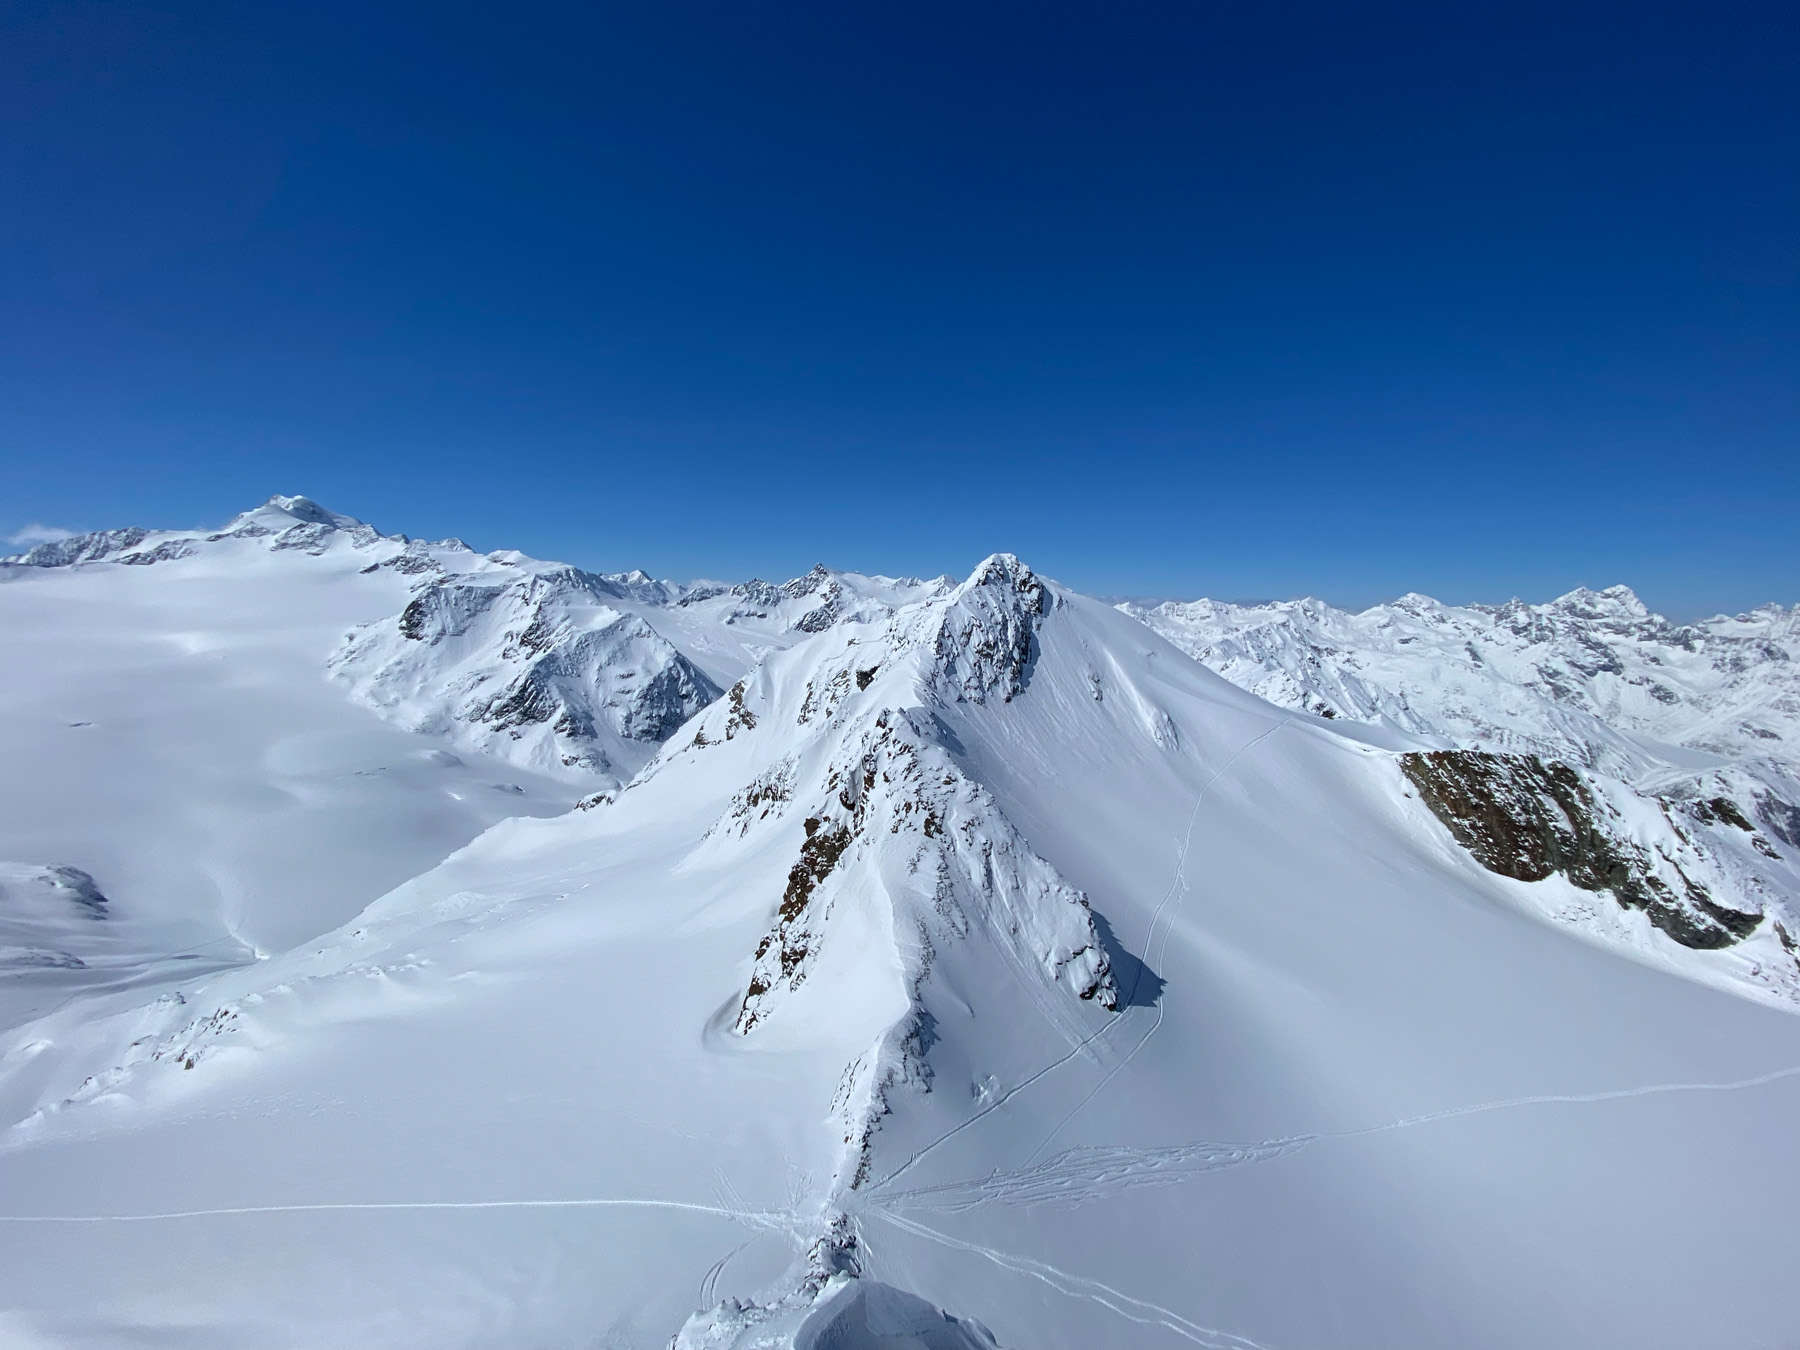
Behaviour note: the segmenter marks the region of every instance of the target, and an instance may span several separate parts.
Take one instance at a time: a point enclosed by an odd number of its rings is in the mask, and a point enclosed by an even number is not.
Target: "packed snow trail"
[[[1675,1093],[1747,1090],[1800,1076],[1800,1066],[1795,1066],[1729,1082],[1656,1084],[1581,1094],[1542,1094],[1466,1105],[1348,1130],[1312,1132],[1248,1143],[1202,1141],[1164,1147],[1084,1146],[1065,1150],[1044,1162],[984,1177],[870,1197],[883,1216],[894,1208],[918,1208],[958,1213],[989,1203],[1032,1205],[1045,1203],[1080,1204],[1139,1187],[1176,1184],[1209,1173],[1283,1158],[1320,1142],[1368,1137],[1489,1112],[1543,1105],[1594,1104]]]
[[[1101,1282],[1073,1275],[1039,1261],[948,1236],[892,1213],[880,1212],[880,1217],[904,1231],[951,1248],[978,1255],[1007,1270],[1032,1277],[1067,1296],[1091,1301],[1139,1325],[1160,1326],[1208,1350],[1269,1350],[1265,1346],[1244,1337],[1200,1325],[1166,1307],[1133,1297]]]
[[[539,1209],[634,1208],[701,1213],[748,1223],[766,1230],[793,1232],[797,1228],[792,1216],[767,1212],[747,1211],[690,1202],[662,1200],[580,1198],[519,1200],[380,1202],[334,1202],[216,1208],[136,1214],[98,1215],[0,1215],[0,1223],[54,1223],[61,1224],[145,1222],[248,1215],[326,1212]]]
[[[1119,1187],[1180,1181],[1198,1174],[1281,1158],[1319,1141],[1366,1137],[1488,1112],[1542,1105],[1593,1104],[1676,1093],[1740,1091],[1800,1077],[1800,1066],[1792,1066],[1732,1081],[1654,1084],[1577,1094],[1540,1094],[1454,1107],[1349,1130],[1312,1132],[1251,1143],[1195,1142],[1155,1149],[1102,1146],[1072,1148],[1040,1164],[971,1181],[949,1183],[878,1196],[886,1181],[870,1189],[871,1211],[892,1220],[891,1208],[912,1202],[958,1212],[990,1200],[1030,1204],[1050,1200],[1079,1201],[1097,1198]],[[0,1223],[86,1223],[141,1222],[262,1214],[377,1211],[590,1208],[638,1208],[703,1213],[745,1222],[767,1231],[795,1231],[793,1214],[661,1199],[571,1198],[473,1201],[330,1202],[216,1208],[119,1215],[0,1215]],[[958,1191],[974,1192],[966,1203],[954,1200]],[[1077,1184],[1085,1180],[1101,1183],[1084,1189]],[[1021,1089],[1048,1069],[1019,1085]]]
[[[1583,1094],[1542,1094],[1452,1108],[1355,1130],[1323,1133],[1317,1138],[1349,1138],[1411,1128],[1444,1120],[1491,1111],[1538,1105],[1571,1104],[1589,1104],[1672,1093],[1737,1091],[1766,1085],[1800,1075],[1800,1066],[1794,1066],[1743,1079],[1714,1083],[1681,1083],[1657,1084]]]
[[[724,1271],[731,1262],[763,1234],[757,1233],[732,1248],[709,1268],[700,1282],[698,1306],[702,1308],[712,1307],[717,1301],[716,1296],[717,1283]]]
[[[990,1203],[1029,1205],[1048,1203],[1075,1205],[1104,1199],[1125,1189],[1174,1184],[1207,1173],[1270,1160],[1303,1149],[1320,1138],[1315,1134],[1248,1144],[1202,1142],[1148,1149],[1119,1146],[1085,1146],[1068,1149],[1048,1159],[1010,1172],[997,1172],[975,1181],[958,1181],[893,1193],[875,1201],[882,1207],[959,1213]]]

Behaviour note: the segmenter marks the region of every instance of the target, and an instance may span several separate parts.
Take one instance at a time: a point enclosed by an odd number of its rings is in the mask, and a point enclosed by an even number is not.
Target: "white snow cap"
[[[261,505],[234,517],[225,528],[225,532],[232,532],[250,524],[279,531],[297,524],[317,524],[339,529],[355,528],[366,524],[357,518],[329,510],[313,499],[303,496],[274,495]]]

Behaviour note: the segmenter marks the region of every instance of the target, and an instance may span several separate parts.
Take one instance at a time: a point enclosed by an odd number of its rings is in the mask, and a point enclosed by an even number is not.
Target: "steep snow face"
[[[1770,605],[1740,616],[1677,626],[1650,612],[1628,588],[1616,586],[1602,592],[1579,589],[1547,604],[1453,607],[1416,594],[1353,615],[1312,599],[1246,607],[1208,600],[1122,607],[1223,676],[1283,707],[1368,722],[1490,750],[1539,754],[1629,777],[1664,767],[1667,747],[1682,747],[1729,760],[1775,758],[1794,764],[1800,739],[1800,609]]]
[[[887,1285],[841,1273],[832,1276],[813,1298],[798,1300],[791,1306],[770,1311],[732,1299],[711,1312],[694,1316],[676,1337],[670,1350],[999,1350],[991,1332],[977,1322],[952,1317],[914,1295]]]
[[[1779,1278],[1747,1231],[1782,1225],[1795,1190],[1773,1202],[1731,1178],[1751,1153],[1769,1161],[1788,1150],[1749,1140],[1794,1103],[1800,1033],[1785,992],[1756,985],[1746,945],[1694,952],[1653,927],[1645,913],[1554,871],[1530,882],[1496,873],[1470,854],[1408,783],[1399,762],[1418,742],[1394,733],[1282,711],[1235,689],[1097,603],[1054,591],[1014,698],[941,707],[960,763],[1039,852],[1109,920],[1122,1011],[1086,1041],[1026,1043],[982,1019],[946,1020],[932,1093],[902,1098],[878,1133],[858,1215],[876,1255],[865,1271],[991,1326],[1003,1344],[1293,1346],[1743,1343],[1792,1315],[1780,1294],[1727,1330],[1718,1303],[1673,1294],[1623,1253],[1635,1232],[1682,1232],[1683,1257],[1723,1277],[1740,1260],[1736,1289]],[[1626,795],[1596,808],[1613,832],[1701,873],[1654,803]],[[1647,934],[1637,963],[1539,921],[1548,909],[1599,900],[1603,919]],[[1755,937],[1763,962],[1794,964],[1765,921]],[[1737,999],[1667,974],[1706,968],[1705,981],[1756,995]],[[961,1104],[949,1086],[963,1072],[972,1086]]]

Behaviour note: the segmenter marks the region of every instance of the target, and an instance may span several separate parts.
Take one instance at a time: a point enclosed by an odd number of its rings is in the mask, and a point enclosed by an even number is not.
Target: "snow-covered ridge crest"
[[[41,544],[24,553],[0,559],[0,565],[40,568],[56,568],[103,561],[137,565],[173,561],[194,555],[202,546],[228,540],[268,539],[271,550],[300,549],[317,552],[338,539],[363,549],[385,537],[358,519],[331,511],[306,497],[276,495],[257,508],[240,513],[216,533],[204,534],[130,527],[98,531]]]
[[[966,777],[942,742],[946,732],[933,712],[950,702],[1010,698],[1023,688],[1038,623],[1055,602],[1047,586],[1011,555],[994,555],[947,595],[902,609],[885,625],[852,625],[776,656],[735,686],[631,786],[635,791],[684,758],[696,754],[753,755],[752,768],[710,837],[735,841],[780,821],[801,826],[801,840],[770,932],[756,952],[755,967],[733,1024],[740,1034],[751,1032],[805,981],[838,895],[861,870],[874,869],[882,893],[912,950],[902,961],[923,980],[937,940],[980,924],[1004,936],[1016,959],[1078,998],[1113,1007],[1116,991],[1084,897],[1028,848],[981,785]]]
[[[994,972],[1053,1037],[1071,1046],[1094,1034],[1093,1011],[1117,1009],[1119,993],[1089,901],[1026,843],[988,790],[958,766],[941,713],[956,703],[1004,702],[1025,690],[1039,625],[1056,604],[1051,589],[1015,558],[997,554],[947,594],[903,608],[884,624],[843,624],[764,662],[663,750],[620,800],[641,809],[646,795],[691,795],[686,782],[723,776],[739,785],[693,858],[697,868],[749,876],[746,860],[773,850],[790,860],[768,897],[769,927],[750,954],[746,982],[719,1019],[723,1035],[773,1047],[799,1043],[873,998],[884,1008],[871,1044],[846,1065],[831,1107],[842,1144],[825,1201],[823,1234],[791,1291],[762,1306],[731,1302],[693,1320],[679,1345],[789,1344],[782,1336],[849,1298],[842,1283],[860,1269],[856,1230],[843,1213],[868,1181],[874,1136],[902,1098],[934,1091],[933,1046],[950,1027],[991,1001]],[[973,1330],[944,1344],[989,1344]]]

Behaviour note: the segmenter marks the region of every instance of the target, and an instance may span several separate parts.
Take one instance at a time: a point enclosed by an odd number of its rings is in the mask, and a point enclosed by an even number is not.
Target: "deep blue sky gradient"
[[[558,6],[0,5],[0,535],[33,521],[69,527],[212,524],[273,492],[303,492],[390,529],[671,576],[790,576],[818,560],[862,570],[959,573],[996,548],[1097,593],[1252,597],[1309,593],[1356,605],[1416,588],[1462,602],[1625,581],[1678,617],[1800,597],[1800,6],[690,4]]]

